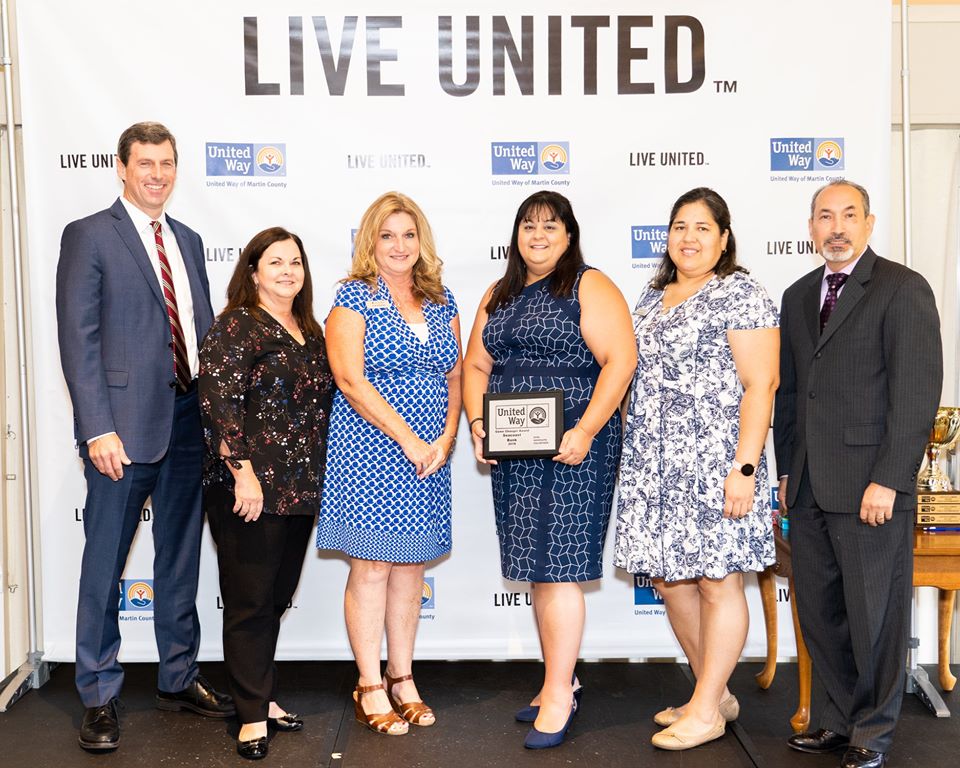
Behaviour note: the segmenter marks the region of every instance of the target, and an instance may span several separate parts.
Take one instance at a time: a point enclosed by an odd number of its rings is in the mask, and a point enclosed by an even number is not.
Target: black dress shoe
[[[278,718],[268,718],[268,725],[279,731],[287,732],[298,731],[302,729],[304,724],[303,720],[296,714],[288,713],[283,716]]]
[[[849,747],[845,753],[841,762],[841,768],[880,768],[886,764],[886,757],[885,753],[871,750],[860,747]]]
[[[120,737],[119,719],[117,709],[117,701],[115,697],[105,704],[97,707],[86,708],[79,733],[79,743],[82,748],[89,750],[110,750],[118,748]]]
[[[788,740],[788,746],[802,752],[817,754],[827,753],[849,746],[849,741],[848,737],[826,729],[821,728],[813,732],[807,732],[791,736]]]
[[[252,760],[257,760],[265,758],[268,753],[268,738],[264,736],[255,739],[244,741],[238,739],[237,744],[237,752],[241,757]]]
[[[156,701],[156,708],[167,711],[179,711],[185,709],[207,717],[218,718],[225,718],[235,714],[235,707],[231,697],[215,690],[199,673],[192,683],[180,692],[172,693],[157,690]]]

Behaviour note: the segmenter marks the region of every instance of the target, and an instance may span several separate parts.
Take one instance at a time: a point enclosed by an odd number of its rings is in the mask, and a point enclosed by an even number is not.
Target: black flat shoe
[[[246,759],[253,760],[257,760],[265,758],[268,753],[268,738],[265,736],[254,739],[245,741],[237,739],[237,751],[240,756]]]
[[[114,698],[105,704],[97,707],[86,708],[80,728],[78,742],[82,748],[93,751],[112,750],[118,748],[120,736],[119,718],[117,708],[118,699]]]
[[[858,747],[849,747],[845,753],[841,762],[841,768],[881,768],[886,764],[885,753],[880,752]]]
[[[849,743],[849,738],[833,731],[821,728],[816,731],[796,734],[788,738],[788,746],[798,751],[815,754],[823,754],[847,747]]]
[[[273,728],[278,731],[285,732],[301,731],[305,722],[296,714],[287,712],[284,716],[276,718],[267,718],[268,726]]]
[[[156,696],[156,708],[167,711],[179,711],[185,709],[207,717],[216,718],[226,718],[235,714],[235,708],[232,698],[228,695],[216,691],[199,673],[194,681],[181,691],[175,693],[165,692],[158,690]]]

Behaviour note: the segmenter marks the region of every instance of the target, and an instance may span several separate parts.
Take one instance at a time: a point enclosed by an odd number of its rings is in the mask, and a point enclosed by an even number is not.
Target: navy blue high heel
[[[516,721],[526,723],[533,723],[539,715],[539,705],[527,705],[516,712],[515,717]],[[574,711],[574,715],[578,712],[580,708],[583,687],[582,685],[573,691]]]
[[[531,727],[525,738],[524,744],[525,748],[532,749],[541,749],[550,748],[558,746],[562,743],[576,713],[577,709],[572,701],[570,713],[566,722],[560,731],[549,733],[539,731],[535,726]]]

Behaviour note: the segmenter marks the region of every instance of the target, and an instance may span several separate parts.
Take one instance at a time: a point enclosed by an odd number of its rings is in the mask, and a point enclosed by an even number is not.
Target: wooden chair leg
[[[798,666],[798,708],[790,720],[791,726],[795,733],[800,733],[808,730],[810,722],[811,688],[812,676],[812,663],[802,635],[798,617],[792,579],[790,585],[792,615],[797,646]]]
[[[762,604],[766,634],[766,655],[765,666],[755,677],[760,687],[765,690],[770,687],[774,679],[776,669],[778,642],[778,629],[775,576],[771,567],[757,574]]]
[[[938,589],[938,657],[939,679],[941,687],[946,692],[952,691],[956,683],[956,678],[950,671],[950,659],[949,638],[956,594],[955,590]]]

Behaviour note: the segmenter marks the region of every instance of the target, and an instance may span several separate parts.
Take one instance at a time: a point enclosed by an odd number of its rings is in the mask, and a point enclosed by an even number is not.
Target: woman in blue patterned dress
[[[574,666],[579,653],[585,613],[581,583],[600,578],[603,543],[610,512],[621,440],[620,405],[636,365],[628,308],[622,294],[605,275],[584,265],[580,247],[580,230],[568,199],[554,192],[539,191],[522,203],[515,219],[504,276],[487,290],[478,310],[465,358],[464,399],[478,461],[490,464],[503,577],[531,583],[545,670],[543,685],[533,702],[518,713],[517,719],[534,723],[524,743],[532,749],[560,744],[576,710]],[[557,388],[564,392],[564,432],[558,454],[552,459],[483,460],[483,392],[525,392]]]
[[[667,728],[653,736],[655,746],[673,750],[687,749],[723,735],[726,722],[737,718],[739,705],[726,686],[745,644],[748,622],[742,572],[762,570],[775,561],[769,486],[764,450],[778,378],[779,339],[777,313],[764,288],[736,264],[736,249],[726,202],[714,191],[699,187],[678,198],[671,211],[666,257],[633,312],[639,361],[627,414],[619,483],[615,564],[634,574],[647,574],[663,597],[671,625],[698,681],[692,697],[684,706],[659,711],[653,719]]]
[[[326,324],[329,360],[338,388],[332,409],[325,480],[316,546],[343,551],[351,558],[344,599],[347,630],[360,675],[354,698],[356,719],[376,732],[398,735],[407,733],[409,723],[428,727],[436,721],[433,712],[422,701],[412,678],[412,660],[426,562],[448,553],[451,547],[451,478],[447,461],[455,443],[460,407],[461,350],[458,311],[452,294],[441,282],[441,265],[427,220],[418,206],[404,195],[392,191],[381,196],[366,210],[357,233],[351,271],[340,287]],[[388,652],[385,676],[381,679],[380,650],[385,629]]]

